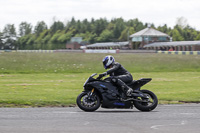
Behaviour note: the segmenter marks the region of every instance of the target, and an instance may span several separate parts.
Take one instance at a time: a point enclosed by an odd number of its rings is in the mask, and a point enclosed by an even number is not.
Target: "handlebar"
[[[103,78],[105,76],[100,76],[100,73],[99,76],[95,79],[99,80]],[[95,73],[90,76],[93,77],[97,75],[97,73]]]
[[[96,79],[100,80],[101,79],[104,77],[100,77],[100,74]]]

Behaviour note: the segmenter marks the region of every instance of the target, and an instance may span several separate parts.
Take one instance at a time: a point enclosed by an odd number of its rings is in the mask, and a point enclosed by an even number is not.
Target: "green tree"
[[[100,34],[100,35],[97,39],[98,42],[107,42],[111,41],[111,40],[113,37],[113,33],[110,31],[106,29]]]
[[[106,29],[108,23],[106,19],[100,18],[102,19],[99,19],[94,22],[93,29],[93,33],[95,33],[99,36],[102,32],[105,28]]]
[[[26,22],[22,22],[19,27],[19,35],[22,36],[18,39],[17,44],[19,44],[20,49],[56,49],[65,47],[65,43],[73,37],[77,36],[79,37],[83,37],[83,41],[91,43],[101,42],[122,41],[127,41],[128,37],[128,30],[130,35],[143,29],[147,27],[148,23],[143,23],[137,19],[131,19],[126,21],[122,18],[115,18],[109,21],[105,18],[96,19],[92,18],[89,22],[87,19],[82,20],[76,20],[73,16],[72,19],[68,22],[66,26],[60,21],[56,21],[51,25],[49,29],[48,28],[44,21],[38,22],[34,29],[33,33],[31,33],[31,24]],[[156,28],[153,23],[151,26],[160,31],[166,33],[171,36],[172,36],[174,41],[191,40],[200,40],[200,31],[193,28],[188,25],[183,25],[180,20],[174,28],[167,27],[167,25],[160,26]],[[2,43],[7,42],[7,44],[15,44],[8,39],[17,39],[14,25],[9,25],[4,28],[4,30],[0,36],[0,47],[2,47]]]
[[[16,49],[17,47],[17,42],[16,44],[17,38],[16,33],[16,29],[14,25],[15,24],[7,24],[4,28],[3,32],[4,44],[4,48],[9,49]]]
[[[25,49],[29,49],[30,48],[30,44],[27,43],[32,36],[31,34],[27,34],[29,35],[25,35],[21,37],[17,40],[19,50],[20,49],[21,50]]]
[[[64,44],[68,42],[66,41],[69,41],[71,39],[72,35],[72,33],[68,32],[69,33],[61,34],[60,37],[59,36],[57,40],[59,43],[63,43]]]
[[[0,50],[4,48],[3,37],[3,33],[0,32]]]
[[[107,29],[113,31],[114,29],[115,24],[114,24],[110,22],[107,26],[106,30]]]
[[[68,22],[66,27],[67,29],[71,28],[75,28],[76,25],[76,21],[74,17],[72,17],[71,21]]]
[[[55,21],[57,22],[54,22],[50,28],[52,33],[56,33],[58,30],[64,30],[64,26],[63,22],[59,21]]]
[[[131,34],[135,33],[134,28],[132,27],[128,28],[130,27],[128,27],[122,31],[120,36],[119,39],[121,41],[128,41],[129,38],[128,35],[130,36]]]
[[[197,34],[197,35],[195,39],[196,40],[200,40],[200,32],[198,33]]]
[[[174,29],[178,30],[178,31],[182,37],[184,34],[184,30],[181,26],[177,25],[176,26],[175,24]]]
[[[48,35],[52,35],[51,34],[49,29],[46,29],[42,31],[39,35],[40,36],[37,36],[36,40],[33,42],[38,45],[36,46],[40,49],[45,49],[46,47],[46,42],[47,44],[46,40],[43,39]]]
[[[186,39],[184,40],[191,41],[195,40],[196,36],[197,38],[198,33],[195,29],[189,26],[187,26],[183,29],[184,33],[183,31],[183,37]]]
[[[164,26],[160,26],[157,28],[158,30],[167,34],[169,33],[169,29],[166,24]]]
[[[30,23],[25,22],[21,22],[19,26],[19,34],[20,36],[24,36],[30,34],[31,34],[32,30],[32,27]]]
[[[133,27],[136,32],[137,32],[147,27],[148,26],[146,26],[140,21],[136,18],[137,19],[132,19],[127,22],[127,26],[132,27]]]
[[[81,21],[79,19],[76,24],[76,27],[75,28],[77,32],[75,33],[82,33],[82,29],[80,28],[82,28]]]
[[[6,36],[11,36],[15,37],[16,35],[16,29],[14,25],[15,24],[8,24],[4,27],[3,34]]]
[[[45,22],[44,21],[40,21],[40,23],[39,21],[35,27],[34,32],[38,37],[40,33],[44,31],[42,30],[46,30],[47,28],[47,26]]]
[[[59,38],[62,36],[63,32],[59,30],[54,34],[53,35],[51,38],[49,44],[50,42],[49,46],[50,45],[52,49],[61,49],[65,48],[66,43],[63,41],[66,41],[62,38]]]
[[[37,38],[38,37],[34,34],[29,34],[30,38],[29,36],[29,40],[28,38],[26,45],[27,44],[29,49],[34,49],[34,45],[35,41]]]
[[[120,36],[121,34],[121,33],[125,28],[124,20],[121,18],[119,18],[115,20],[116,22],[113,30],[114,36],[117,40]]]
[[[90,32],[92,31],[91,24],[87,21],[89,20],[85,19],[82,21],[82,29],[83,33]]]
[[[173,41],[183,41],[184,39],[181,35],[177,29],[173,29],[171,33],[171,35],[173,39]]]
[[[61,31],[59,30],[54,34],[53,35],[50,40],[51,43],[55,44],[59,43],[58,39],[61,35]]]

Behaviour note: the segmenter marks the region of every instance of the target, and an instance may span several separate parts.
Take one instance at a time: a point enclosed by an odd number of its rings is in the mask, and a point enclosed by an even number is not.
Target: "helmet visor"
[[[103,65],[106,70],[108,66],[107,65],[107,64],[109,60],[108,56],[107,58],[106,56],[103,60]]]
[[[104,60],[103,63],[104,68],[107,69],[108,66],[105,65],[108,63],[108,60]]]

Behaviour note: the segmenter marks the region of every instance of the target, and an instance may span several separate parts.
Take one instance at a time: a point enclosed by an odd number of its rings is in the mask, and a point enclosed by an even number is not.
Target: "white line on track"
[[[74,114],[78,112],[64,112],[56,111],[52,113],[63,114],[61,113],[66,114],[64,113]]]
[[[156,125],[150,127],[153,129],[159,129],[160,127],[173,126],[182,126],[186,124],[188,122],[184,121],[180,121],[182,122],[180,124],[176,124],[162,125]]]

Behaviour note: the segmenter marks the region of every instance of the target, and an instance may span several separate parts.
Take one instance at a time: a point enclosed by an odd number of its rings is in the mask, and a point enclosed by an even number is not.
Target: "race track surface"
[[[77,107],[73,108],[72,107],[68,108],[0,108],[0,133],[99,133],[151,133],[200,133],[200,104],[185,104],[183,105],[159,105],[154,111],[150,112],[139,112],[136,108],[132,109],[104,109],[100,108],[95,112],[84,112]]]

